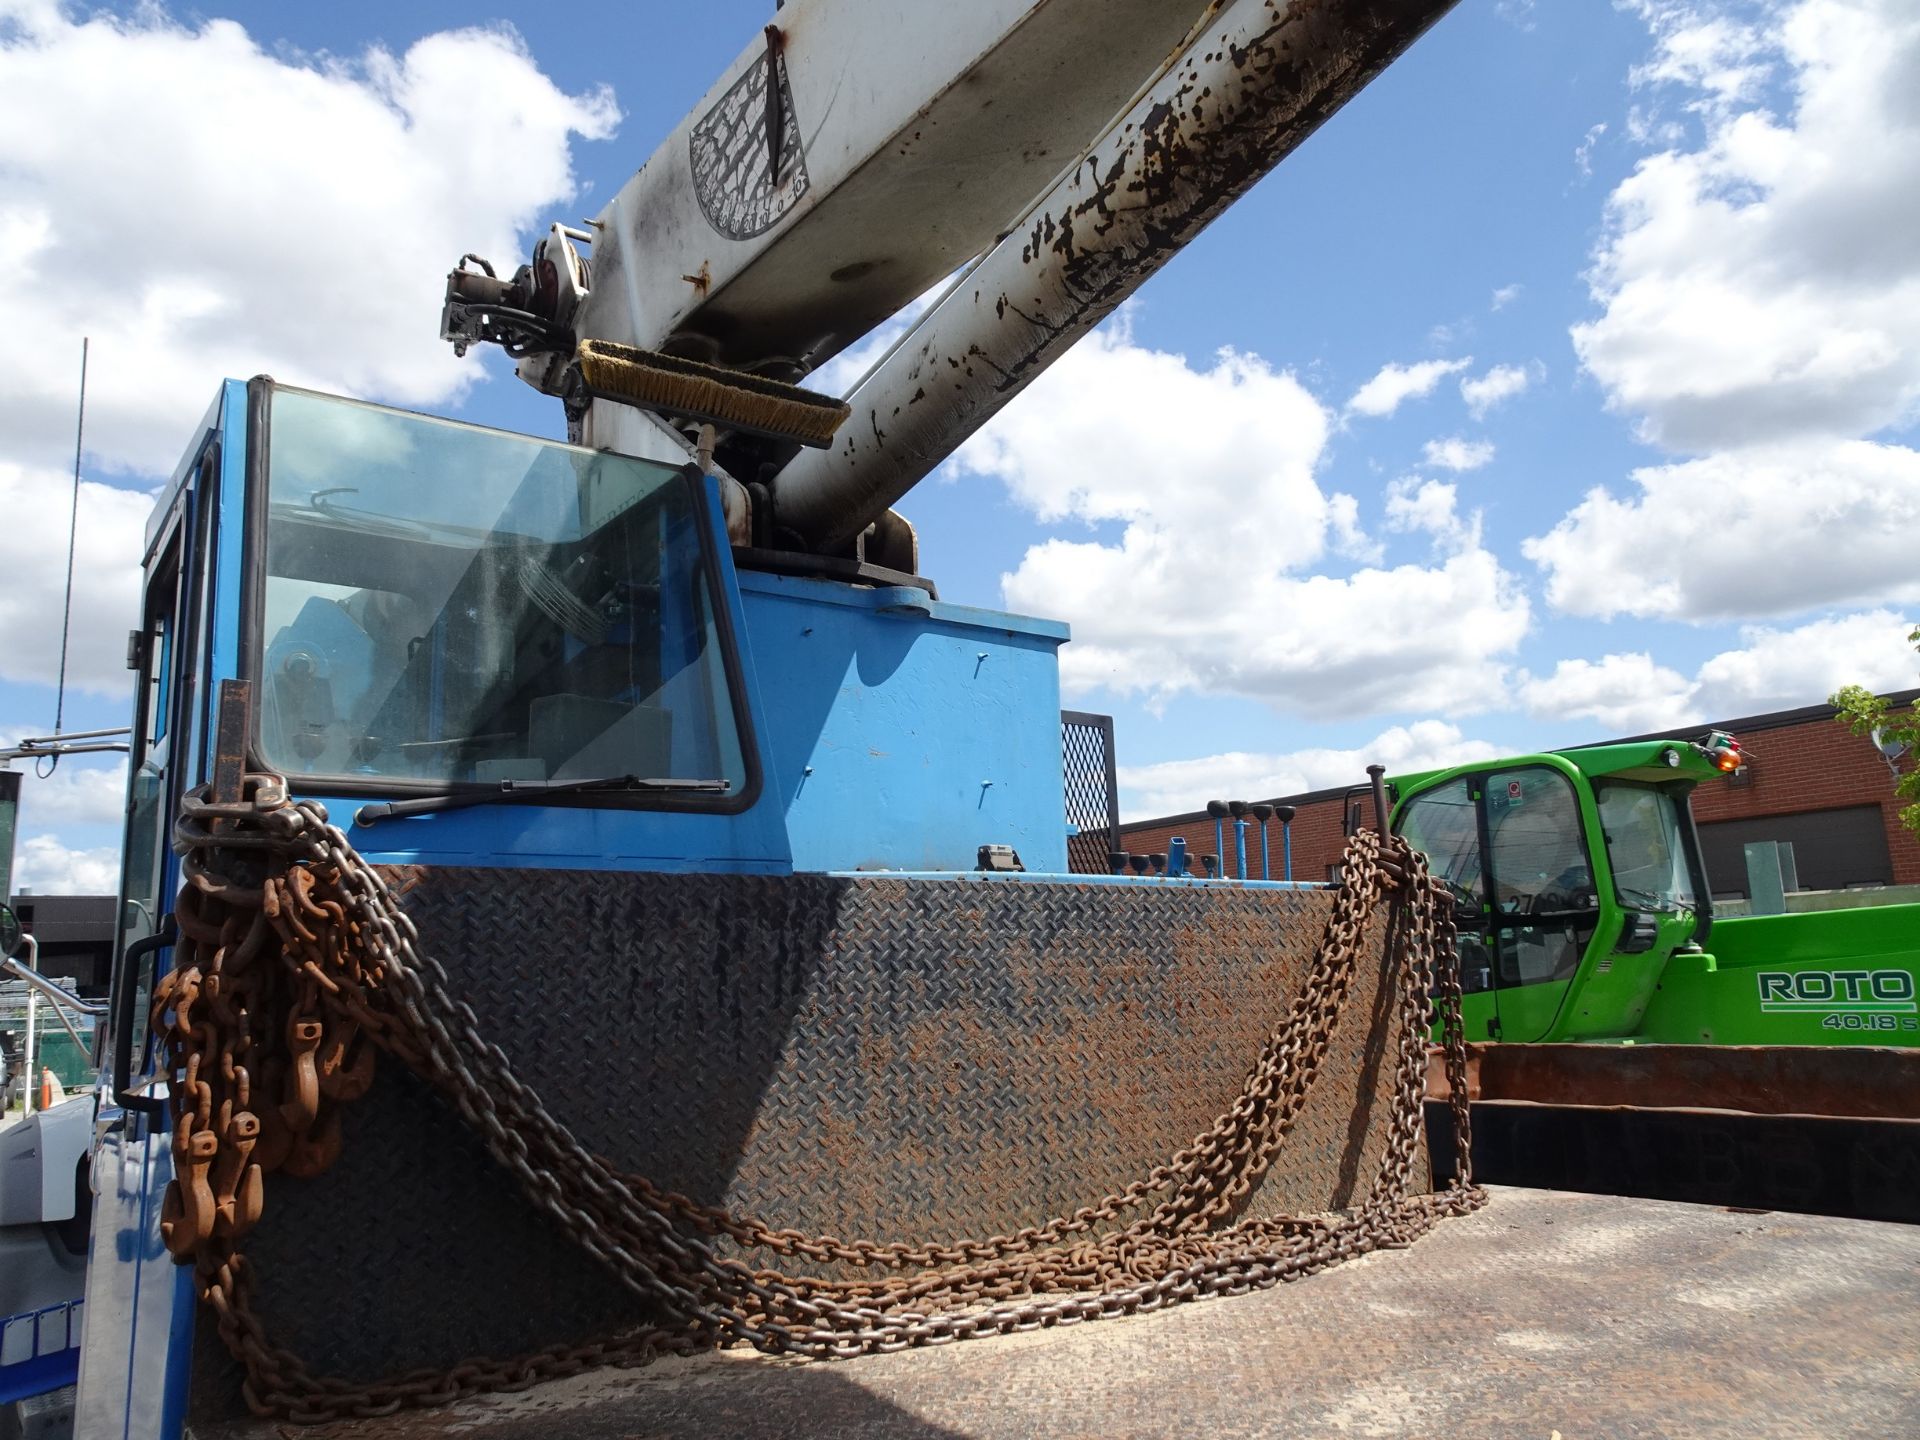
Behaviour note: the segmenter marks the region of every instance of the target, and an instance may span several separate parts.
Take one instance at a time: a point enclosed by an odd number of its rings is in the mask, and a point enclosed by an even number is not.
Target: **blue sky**
[[[1920,683],[1904,634],[1920,611],[1912,557],[1920,540],[1920,112],[1920,17],[1895,0],[1641,0],[1610,6],[1468,0],[900,507],[920,528],[924,568],[953,600],[1042,610],[1073,622],[1068,704],[1116,714],[1127,810],[1136,815],[1342,782],[1373,757],[1403,768],[1816,702],[1847,678],[1887,688]],[[0,734],[51,729],[79,336],[96,345],[67,726],[121,724],[128,704],[117,661],[132,614],[140,512],[223,375],[258,372],[535,433],[559,434],[559,406],[514,381],[497,357],[456,365],[435,337],[441,276],[463,249],[517,262],[535,226],[594,214],[769,19],[769,5],[385,6],[63,7],[51,0],[0,0],[0,200],[0,251],[34,342],[0,359],[0,486],[11,594],[0,602]],[[121,778],[111,765],[71,763],[26,792],[20,866],[35,889],[111,888]]]

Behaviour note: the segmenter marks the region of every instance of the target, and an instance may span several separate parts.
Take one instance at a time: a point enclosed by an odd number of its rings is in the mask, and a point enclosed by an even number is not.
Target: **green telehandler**
[[[1712,731],[1695,740],[1657,740],[1530,755],[1398,777],[1393,784],[1395,827],[1422,851],[1453,898],[1464,996],[1475,1173],[1495,1182],[1887,1220],[1920,1221],[1920,904],[1893,904],[1718,920],[1689,799],[1695,787],[1736,772],[1744,758],[1734,737]],[[1436,1066],[1428,1091],[1429,1138],[1443,1173],[1451,1139],[1446,1080]]]
[[[1689,799],[1695,787],[1733,773],[1744,761],[1738,741],[1719,731],[1699,738],[1598,746],[1398,777],[1395,826],[1422,850],[1455,899],[1469,1038],[1522,1042],[1601,1041],[1731,1045],[1920,1045],[1920,904],[1888,905],[1717,920]]]

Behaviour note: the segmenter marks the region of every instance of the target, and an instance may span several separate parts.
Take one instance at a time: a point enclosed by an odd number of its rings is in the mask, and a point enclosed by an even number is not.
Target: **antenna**
[[[69,540],[54,732],[56,737],[60,734],[64,713],[64,694],[70,635],[71,608],[77,537],[77,511],[80,486],[84,433],[85,396],[90,342],[89,337],[83,337],[83,343],[69,535]],[[39,772],[42,776],[50,775],[57,767],[60,752],[54,751],[48,759],[46,769]]]

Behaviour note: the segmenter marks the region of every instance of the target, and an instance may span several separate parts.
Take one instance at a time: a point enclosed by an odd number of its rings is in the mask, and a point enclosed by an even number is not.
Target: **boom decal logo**
[[[1757,972],[1760,1010],[1771,1013],[1834,1012],[1909,1014],[1917,1011],[1914,976],[1906,970],[1847,970],[1805,970],[1794,972]]]
[[[782,220],[808,191],[809,179],[785,61],[779,47],[771,45],[764,62],[752,63],[728,91],[694,127],[689,139],[691,169],[697,201],[712,227],[728,239],[745,240],[760,235]]]

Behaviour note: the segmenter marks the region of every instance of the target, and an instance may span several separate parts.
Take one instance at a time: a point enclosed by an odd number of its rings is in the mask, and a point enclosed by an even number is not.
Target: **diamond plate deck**
[[[1184,1146],[1232,1102],[1268,1033],[1298,991],[1333,906],[1331,893],[966,880],[693,876],[435,868],[393,872],[423,939],[491,1038],[587,1146],[667,1186],[808,1231],[917,1241],[1010,1232],[1121,1188]],[[461,1124],[418,1082],[385,1061],[374,1092],[346,1112],[344,1157],[318,1180],[269,1177],[266,1217],[247,1245],[259,1273],[258,1308],[273,1335],[320,1372],[356,1379],[591,1337],[642,1317],[633,1301],[530,1209]],[[1391,1080],[1392,988],[1377,922],[1317,1087],[1251,1207],[1255,1214],[1337,1208],[1369,1181],[1383,1149]],[[193,1407],[201,1419],[235,1412],[234,1370],[203,1324]]]
[[[1147,1440],[1161,1436],[1521,1440],[1881,1440],[1920,1434],[1920,1228],[1819,1217],[1752,1214],[1642,1200],[1496,1188],[1488,1207],[1399,1252],[1376,1252],[1294,1285],[1145,1316],[940,1349],[805,1366],[728,1353],[631,1372],[607,1372],[432,1412],[299,1432],[304,1440],[719,1440],[831,1436],[838,1440]],[[270,1426],[208,1430],[201,1440],[267,1440]]]

